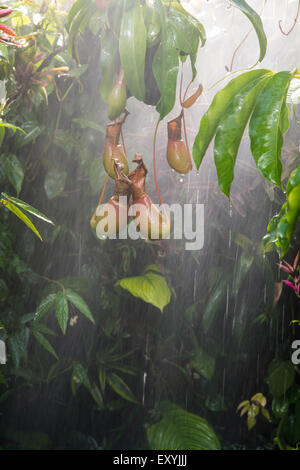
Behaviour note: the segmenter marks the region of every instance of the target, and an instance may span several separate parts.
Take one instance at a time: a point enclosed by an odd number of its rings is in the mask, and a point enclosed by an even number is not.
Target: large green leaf
[[[286,110],[286,97],[292,75],[289,71],[284,71],[276,74],[270,79],[258,98],[249,126],[249,133],[251,141],[251,150],[258,169],[260,170],[264,177],[274,184],[281,187],[281,173],[282,169],[281,158],[281,153],[283,142],[283,138],[281,126],[282,120],[282,115]]]
[[[258,78],[262,77],[270,71],[261,69],[259,70],[253,70],[240,75],[229,82],[224,88],[217,92],[209,108],[202,118],[201,121],[199,131],[194,142],[193,149],[193,157],[197,168],[199,168],[207,149],[215,134],[218,126],[222,118],[226,115],[227,111],[236,95],[241,92],[242,89],[251,82],[255,83]]]
[[[289,388],[293,385],[295,376],[295,371],[293,366],[290,361],[283,361],[278,359],[274,359],[269,366],[268,371],[268,375],[266,381],[269,386],[270,392],[274,397],[278,397],[284,395]]]
[[[107,375],[107,380],[112,389],[120,396],[128,401],[136,403],[137,401],[134,395],[128,386],[118,375],[114,373],[109,373],[111,374]]]
[[[49,218],[27,203],[17,198],[10,196],[5,193],[0,194],[15,205],[32,214],[46,222],[51,224],[54,225],[54,224]]]
[[[264,31],[263,25],[260,17],[253,8],[251,8],[245,0],[230,0],[233,4],[237,6],[247,17],[251,22],[256,32],[259,42],[260,48],[260,52],[259,61],[261,62],[265,56],[266,52],[267,44],[267,40],[266,35]]]
[[[56,316],[61,329],[63,333],[64,335],[65,333],[67,328],[69,312],[68,306],[68,302],[66,297],[65,292],[60,291],[56,296]]]
[[[194,352],[193,358],[190,363],[190,364],[193,368],[197,372],[208,380],[211,380],[215,370],[215,359],[209,355],[201,348],[197,348]]]
[[[132,7],[132,0],[124,0],[124,7],[120,33],[119,46],[120,56],[125,75],[126,83],[129,90],[133,96],[142,101],[145,99],[145,87],[144,76],[146,49],[146,28],[144,23],[143,12],[141,5],[139,1],[135,1]]]
[[[258,95],[271,77],[270,73],[250,82],[237,93],[225,114],[220,121],[217,130],[214,145],[214,157],[218,176],[219,188],[229,197],[231,184],[234,177],[234,168],[239,147],[245,128],[255,105]]]
[[[147,437],[151,449],[156,450],[220,450],[220,443],[213,429],[206,420],[196,415],[186,411],[173,403],[167,402],[163,402],[161,405],[163,417],[161,421],[147,429]]]
[[[5,171],[8,178],[11,184],[12,184],[16,191],[18,196],[21,190],[24,177],[24,173],[22,165],[20,161],[16,155],[12,154],[8,154],[3,156],[2,160]]]
[[[128,291],[134,296],[139,298],[146,302],[151,304],[163,311],[164,307],[170,302],[171,296],[171,292],[165,279],[162,275],[157,273],[157,267],[154,265],[148,265],[140,276],[130,277],[119,280],[116,284]]]
[[[88,306],[82,297],[72,290],[68,288],[67,288],[65,292],[67,299],[84,315],[93,323],[95,324],[95,321],[91,312]]]

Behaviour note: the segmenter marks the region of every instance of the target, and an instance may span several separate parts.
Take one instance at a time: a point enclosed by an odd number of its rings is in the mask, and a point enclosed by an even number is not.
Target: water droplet
[[[180,178],[179,181],[181,184],[183,182],[183,178]]]

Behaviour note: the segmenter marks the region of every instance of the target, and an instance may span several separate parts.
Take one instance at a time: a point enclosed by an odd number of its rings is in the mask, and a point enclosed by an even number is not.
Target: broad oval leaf
[[[131,8],[132,2],[131,0],[125,0],[124,5],[120,34],[119,45],[120,56],[125,75],[126,84],[131,94],[141,101],[145,100],[145,87],[144,76],[146,49],[147,34],[143,16],[143,11],[139,1],[134,2],[134,6]]]
[[[282,169],[281,158],[281,152],[283,144],[283,138],[281,126],[282,122],[282,113],[286,111],[286,97],[292,75],[289,71],[284,71],[273,75],[259,96],[249,125],[249,132],[251,143],[251,150],[257,167],[264,177],[277,186],[281,187],[281,173]]]
[[[269,70],[262,69],[258,70],[253,70],[245,73],[231,80],[224,88],[217,92],[208,110],[204,115],[201,120],[199,131],[194,142],[193,149],[193,157],[197,168],[199,168],[207,149],[215,134],[218,126],[221,120],[225,115],[234,98],[245,86],[263,76],[267,73],[269,73]]]
[[[163,417],[161,421],[147,429],[147,437],[151,450],[220,450],[220,443],[213,429],[206,420],[192,413],[186,411],[173,403],[167,402],[163,402],[161,405]]]
[[[260,47],[260,51],[259,62],[261,62],[265,56],[267,47],[267,39],[260,16],[256,12],[253,8],[252,9],[245,0],[229,0],[236,6],[245,14],[252,24],[256,32],[259,42]]]

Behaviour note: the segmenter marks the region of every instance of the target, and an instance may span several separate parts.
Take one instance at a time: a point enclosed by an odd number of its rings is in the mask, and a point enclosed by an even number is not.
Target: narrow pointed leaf
[[[231,184],[234,177],[234,168],[239,147],[245,128],[255,105],[258,95],[271,77],[270,74],[262,77],[250,82],[237,93],[226,113],[218,125],[214,145],[214,157],[218,176],[219,188],[229,197]]]
[[[256,12],[253,8],[252,9],[245,0],[229,0],[236,6],[245,14],[252,24],[256,32],[259,42],[260,47],[260,51],[259,62],[261,62],[265,56],[267,47],[267,39],[260,16]]]
[[[117,374],[113,373],[112,373],[107,376],[107,380],[112,389],[119,395],[123,398],[130,402],[137,403],[137,401],[134,395],[130,389],[124,381]]]
[[[61,329],[63,333],[64,335],[65,333],[67,328],[69,312],[67,299],[65,293],[63,292],[59,292],[56,296],[56,316]]]
[[[220,450],[220,443],[214,431],[210,425],[205,419],[187,411],[172,403],[164,401],[161,405],[163,417],[158,423],[153,425],[147,429],[147,434],[149,445],[152,450]]]
[[[289,71],[284,71],[276,74],[271,78],[258,98],[249,126],[249,132],[251,143],[251,150],[257,167],[266,179],[281,188],[281,173],[282,169],[281,158],[281,152],[283,144],[283,138],[281,126],[283,118],[281,114],[286,112],[286,97],[292,75]]]
[[[193,149],[193,157],[197,168],[199,168],[207,149],[215,134],[219,123],[227,111],[237,93],[238,93],[249,83],[263,76],[270,71],[262,69],[260,70],[253,70],[245,73],[231,80],[224,88],[217,92],[208,110],[204,115],[201,120],[199,131],[194,142]]]
[[[146,48],[147,33],[142,12],[142,8],[139,1],[135,2],[133,7],[131,7],[132,3],[131,0],[125,0],[120,33],[119,48],[122,65],[124,70],[127,87],[133,96],[142,101],[145,99],[145,87],[144,76]]]
[[[2,193],[2,197],[3,196],[8,200],[24,210],[41,219],[46,222],[51,224],[54,225],[54,223],[46,216],[42,213],[40,212],[32,206],[25,202],[17,198],[10,196],[5,193]]]

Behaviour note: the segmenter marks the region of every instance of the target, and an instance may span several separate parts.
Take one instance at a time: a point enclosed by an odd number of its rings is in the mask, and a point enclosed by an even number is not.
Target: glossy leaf
[[[49,218],[29,204],[17,198],[10,196],[5,193],[1,193],[4,197],[15,205],[19,207],[25,211],[50,224],[54,225],[54,224]]]
[[[250,269],[252,265],[254,260],[254,256],[244,251],[243,251],[239,258],[238,259],[234,269],[233,279],[231,289],[231,296],[236,297],[242,284]]]
[[[223,278],[217,285],[213,290],[211,294],[208,298],[207,303],[205,309],[203,313],[202,322],[202,326],[205,333],[207,333],[213,324],[220,307],[226,296],[229,281],[227,279]]]
[[[214,146],[214,157],[218,176],[219,188],[229,197],[231,184],[234,177],[234,168],[239,147],[245,128],[252,112],[259,94],[270,79],[270,74],[266,74],[249,83],[236,94],[231,104],[220,121],[217,129]]]
[[[218,439],[212,428],[206,420],[192,413],[186,411],[173,403],[167,402],[163,402],[161,405],[163,417],[161,421],[147,429],[147,436],[150,448],[153,450],[220,450],[220,444]]]
[[[20,192],[22,187],[24,177],[24,173],[22,165],[20,161],[15,154],[7,154],[2,157],[2,160],[5,171],[8,178],[10,182],[13,186],[15,189],[17,193],[18,196]]]
[[[144,76],[146,49],[146,29],[143,16],[143,11],[139,1],[135,1],[132,8],[132,0],[124,0],[124,7],[120,33],[119,46],[120,56],[125,75],[126,83],[129,90],[133,96],[142,101],[145,99],[145,87]]]
[[[44,335],[34,328],[32,328],[32,332],[37,341],[51,354],[58,360],[58,357],[54,349],[50,343],[44,336]]]
[[[198,348],[194,351],[194,355],[192,360],[190,363],[190,365],[195,371],[208,380],[211,380],[214,374],[215,368],[215,359],[206,353],[203,349],[199,348]]]
[[[118,375],[114,373],[111,373],[106,377],[107,381],[113,390],[119,395],[126,400],[134,403],[138,403],[134,395],[128,386]]]
[[[251,150],[258,169],[260,170],[264,177],[274,184],[281,187],[281,173],[282,169],[281,158],[281,153],[283,142],[283,137],[281,127],[282,112],[286,111],[286,97],[290,81],[292,77],[292,73],[283,71],[273,75],[258,98],[249,126],[249,132],[251,143]]]
[[[229,0],[236,6],[245,14],[252,24],[256,32],[259,42],[260,48],[260,52],[259,61],[261,62],[265,56],[267,47],[267,39],[260,16],[250,6],[245,0]]]
[[[69,313],[69,311],[67,299],[65,293],[60,291],[56,296],[56,316],[61,329],[63,333],[64,335],[65,333],[67,328]]]
[[[88,306],[84,300],[84,299],[71,289],[67,288],[65,292],[65,294],[68,300],[69,301],[85,316],[93,323],[95,324],[95,321],[91,312]]]
[[[287,200],[283,205],[279,213],[272,218],[267,227],[267,234],[264,236],[263,241],[264,250],[268,252],[271,246],[275,244],[281,255],[283,257],[289,248],[296,224],[297,221],[300,217],[300,166],[292,172],[287,185],[286,194]]]
[[[194,142],[193,149],[193,157],[197,168],[199,168],[207,149],[215,134],[218,126],[221,120],[226,114],[231,105],[233,100],[238,93],[240,93],[243,88],[251,82],[255,83],[258,78],[262,77],[270,71],[262,69],[260,70],[253,70],[245,73],[231,80],[224,88],[217,92],[208,110],[204,115],[201,120],[199,131]]]
[[[172,30],[168,27],[165,9],[160,0],[156,0],[156,4],[158,9],[161,25],[161,42],[155,54],[152,67],[154,76],[161,95],[159,102],[156,108],[160,115],[160,119],[163,119],[173,108],[175,103],[177,79],[179,67],[179,61],[178,52],[175,47],[174,40],[174,36]]]
[[[116,285],[118,285],[124,289],[130,292],[132,295],[141,299],[145,302],[149,303],[160,309],[162,313],[165,306],[170,302],[171,296],[171,292],[167,283],[164,277],[156,272],[154,272],[150,265],[150,269],[145,268],[144,272],[139,276],[125,278],[118,281]]]

